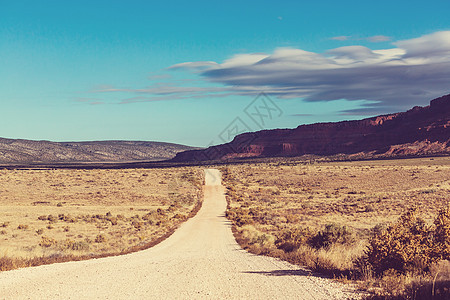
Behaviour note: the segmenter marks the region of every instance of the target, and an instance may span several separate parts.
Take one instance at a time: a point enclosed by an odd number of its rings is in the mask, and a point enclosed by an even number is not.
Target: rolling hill
[[[50,163],[96,162],[118,162],[141,161],[155,161],[171,159],[179,152],[197,148],[175,144],[159,142],[133,141],[103,141],[81,142],[60,142],[40,141],[0,138],[0,164],[7,164]]]

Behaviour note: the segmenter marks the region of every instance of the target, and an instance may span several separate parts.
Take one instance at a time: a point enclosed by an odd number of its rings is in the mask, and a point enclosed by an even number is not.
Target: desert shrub
[[[291,223],[293,224],[297,223],[299,218],[298,217],[296,214],[286,214],[286,217],[285,215],[287,223]]]
[[[226,217],[230,220],[234,220],[234,219],[237,215],[235,211],[230,209],[229,208],[226,212]]]
[[[132,222],[132,226],[133,226],[137,229],[141,229],[143,227],[144,223],[145,222],[135,220],[133,221]]]
[[[369,204],[365,206],[365,212],[374,212],[375,210],[375,208],[373,204]]]
[[[311,229],[307,228],[299,227],[293,227],[283,231],[277,238],[275,242],[276,247],[287,252],[291,252],[297,250],[299,247],[308,243],[314,235],[314,233]]]
[[[407,277],[397,271],[393,269],[389,269],[384,271],[382,276],[378,283],[381,289],[380,296],[391,297],[399,297],[405,293],[406,281]]]
[[[421,276],[421,275],[402,274],[396,270],[390,269],[385,271],[381,277],[371,284],[376,283],[373,287],[369,288],[370,294],[364,299],[371,300],[400,300],[404,299],[425,300],[445,300],[450,299],[450,282],[448,279],[448,273],[446,279],[442,280],[443,279],[436,280],[436,277],[428,275]]]
[[[392,269],[403,274],[407,271],[418,272],[422,272],[429,268],[432,263],[438,260],[436,255],[433,255],[433,230],[421,219],[416,216],[417,208],[412,208],[398,219],[399,220],[385,229],[375,233],[369,240],[367,255],[368,260],[376,274],[382,274],[388,270]]]
[[[67,215],[63,214],[59,214],[58,217],[59,220],[70,223],[76,223],[78,220],[78,218],[74,217],[69,214]]]
[[[274,245],[275,238],[271,235],[267,233],[262,232],[256,229],[254,226],[250,225],[245,225],[242,229],[242,236],[247,242],[250,245],[258,244],[260,247],[264,247],[269,248]]]
[[[230,199],[238,201],[240,200],[238,200],[239,198],[236,191],[234,187],[230,186],[228,187],[227,188],[226,194]]]
[[[252,215],[249,215],[249,209],[243,208],[243,206],[241,206],[241,207],[229,209],[226,214],[226,215],[236,226],[241,227],[245,225],[250,225],[254,224],[254,221]],[[253,216],[254,215],[258,214],[257,213],[256,211],[252,211]]]
[[[17,229],[21,230],[25,230],[29,228],[29,226],[25,224],[22,224],[18,225]]]
[[[37,230],[36,229],[36,233],[39,235],[43,234],[44,230],[45,229],[41,228]]]
[[[433,256],[437,258],[437,259],[450,260],[450,206],[440,210],[436,218],[434,223],[436,227],[434,233],[434,241]]]
[[[272,189],[271,192],[272,195],[280,195],[281,193],[279,189]]]
[[[181,214],[176,214],[172,217],[175,219],[177,219],[184,220],[188,218],[184,215],[182,214]]]
[[[313,237],[311,239],[309,243],[311,246],[317,249],[324,248],[328,248],[334,244],[350,245],[355,242],[355,238],[353,234],[346,226],[342,226],[335,224],[327,224],[324,230],[320,231]]]
[[[237,215],[234,220],[235,224],[240,227],[244,226],[245,225],[250,225],[254,223],[253,220],[253,218],[247,214],[242,214],[244,215]]]
[[[387,223],[378,223],[378,224],[374,226],[371,230],[372,235],[381,234],[383,230],[386,230],[389,224]]]
[[[263,212],[260,208],[250,208],[247,213],[248,215],[252,220],[253,221],[260,224],[267,224],[268,220],[269,220],[267,212]]]
[[[55,239],[44,236],[42,236],[41,239],[40,243],[39,241],[39,246],[46,248],[48,248],[57,244],[57,241]]]
[[[52,223],[57,222],[58,218],[57,217],[52,215],[48,215],[47,220]]]
[[[64,241],[61,246],[61,249],[65,250],[65,249],[69,250],[80,251],[84,251],[89,250],[90,246],[86,241],[76,241],[68,239]]]
[[[118,218],[116,217],[109,217],[108,220],[109,221],[111,222],[111,226],[112,224],[113,226],[118,224]]]
[[[182,202],[186,203],[188,205],[192,205],[195,201],[196,197],[194,195],[190,194],[186,195],[185,195],[181,197],[180,197]]]
[[[153,211],[150,212],[142,216],[142,219],[146,221],[150,220],[154,220],[158,218],[158,216],[159,216],[157,212]]]
[[[106,241],[106,237],[102,234],[98,234],[95,239],[95,242],[98,243],[102,243]]]

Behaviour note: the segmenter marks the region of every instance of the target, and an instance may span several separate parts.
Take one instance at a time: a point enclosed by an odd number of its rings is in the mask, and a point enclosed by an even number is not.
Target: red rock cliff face
[[[308,154],[320,155],[353,154],[357,153],[388,156],[407,155],[450,154],[450,94],[431,101],[430,105],[425,107],[416,107],[406,112],[374,117],[356,121],[347,121],[332,123],[320,123],[308,125],[302,125],[294,129],[286,129],[266,130],[238,135],[232,142],[202,150],[186,151],[176,155],[174,161],[197,161],[226,159],[242,157],[269,157],[298,156]]]

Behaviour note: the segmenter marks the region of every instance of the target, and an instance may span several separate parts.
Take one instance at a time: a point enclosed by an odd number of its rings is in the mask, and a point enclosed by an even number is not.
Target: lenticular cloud
[[[258,53],[252,54],[239,54],[221,63],[209,62],[188,62],[172,66],[175,69],[187,69],[197,72],[209,81],[223,84],[229,87],[229,92],[247,95],[259,90],[281,98],[302,98],[308,101],[328,101],[341,99],[374,101],[373,108],[388,107],[404,107],[426,102],[431,98],[450,92],[450,31],[442,31],[413,39],[394,42],[394,48],[382,50],[374,50],[361,46],[351,46],[336,48],[320,54],[292,48],[278,48],[271,54]]]

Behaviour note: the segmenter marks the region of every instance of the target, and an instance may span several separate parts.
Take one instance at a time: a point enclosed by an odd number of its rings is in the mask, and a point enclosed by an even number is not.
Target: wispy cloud
[[[329,38],[332,40],[342,41],[346,41],[350,39],[352,37],[350,36],[337,36]]]
[[[85,98],[79,97],[81,98],[74,98],[75,102],[87,103],[91,105],[96,105],[105,104],[105,103],[102,99],[98,98]]]
[[[357,41],[366,41],[374,43],[391,41],[391,37],[383,35],[376,35],[374,36],[366,37],[364,38],[356,36],[337,36],[329,38],[332,40],[343,41],[350,41],[348,40]]]
[[[313,114],[303,114],[300,113],[296,114],[292,114],[289,116],[298,117],[307,117],[316,116]]]
[[[198,69],[206,69],[217,65],[217,63],[216,62],[208,61],[201,61],[197,62],[187,62],[174,65],[168,68],[169,69],[179,69],[184,68],[187,66]]]
[[[94,90],[91,92],[96,93],[114,93],[135,94],[140,96],[131,98],[127,98],[127,103],[130,103],[129,99],[134,99],[143,100],[148,99],[148,101],[155,101],[179,99],[190,98],[201,98],[211,96],[216,96],[213,94],[232,93],[234,89],[227,87],[208,87],[178,86],[174,86],[173,83],[159,83],[152,86],[138,89],[126,88],[110,88]],[[135,101],[139,103],[143,101]],[[147,96],[141,96],[143,95],[149,95]]]
[[[377,36],[372,36],[367,38],[368,41],[376,43],[377,42],[383,42],[390,41],[391,39],[390,37],[382,35],[375,35]]]
[[[150,80],[165,80],[172,79],[172,76],[169,74],[153,74],[155,75],[151,75],[147,78]]]

